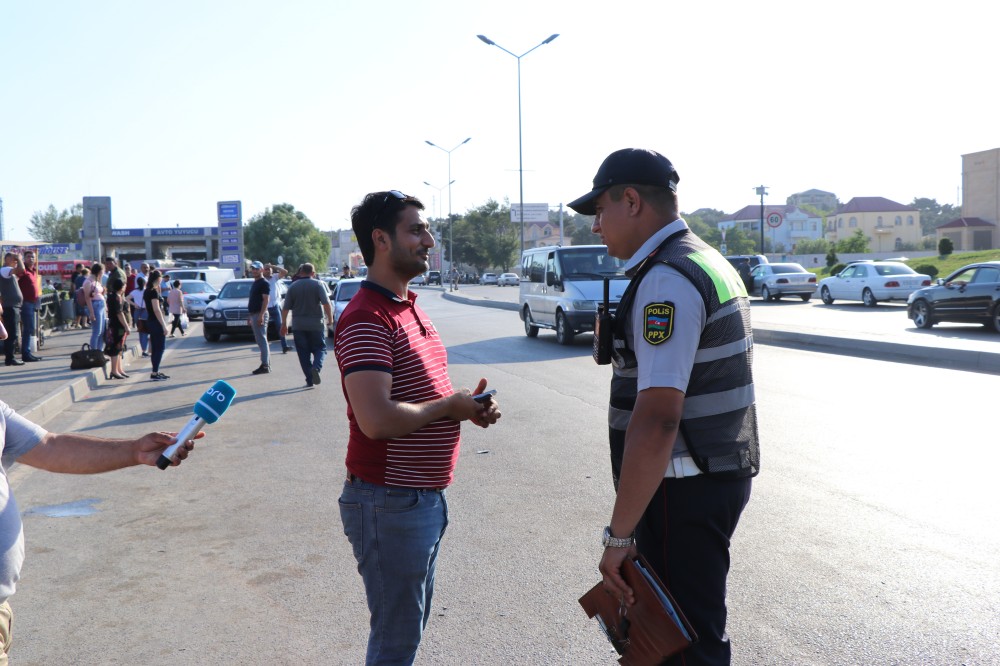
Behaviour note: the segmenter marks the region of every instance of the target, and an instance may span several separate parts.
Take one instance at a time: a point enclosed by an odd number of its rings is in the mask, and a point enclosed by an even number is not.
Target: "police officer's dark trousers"
[[[726,581],[730,566],[729,545],[740,516],[750,497],[751,479],[719,479],[704,475],[682,478],[668,478],[663,480],[636,528],[637,547],[671,592],[699,636],[699,642],[665,663],[673,666],[730,665],[731,649],[726,630]]]

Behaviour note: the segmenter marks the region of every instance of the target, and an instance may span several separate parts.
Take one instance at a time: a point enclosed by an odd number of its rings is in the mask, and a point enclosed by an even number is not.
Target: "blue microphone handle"
[[[160,470],[164,470],[172,464],[172,458],[184,443],[194,438],[208,422],[196,415],[178,432],[176,442],[165,449],[158,459],[156,465]]]

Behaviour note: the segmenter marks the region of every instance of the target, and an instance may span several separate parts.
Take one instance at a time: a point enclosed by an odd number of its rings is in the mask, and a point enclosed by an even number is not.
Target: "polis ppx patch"
[[[652,303],[645,306],[644,313],[644,323],[643,338],[652,345],[657,345],[668,340],[672,335],[675,307],[673,303],[666,302],[662,303]]]

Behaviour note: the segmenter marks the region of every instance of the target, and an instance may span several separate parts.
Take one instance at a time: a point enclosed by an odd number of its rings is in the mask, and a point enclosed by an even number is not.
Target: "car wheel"
[[[761,298],[765,301],[769,301],[774,300],[769,289],[765,284],[761,288]]]
[[[800,296],[803,302],[807,302],[811,300],[812,295],[810,294],[804,294]]]
[[[991,323],[993,328],[996,332],[1000,333],[1000,302],[998,302],[993,308],[991,315]]]
[[[862,300],[865,306],[870,307],[875,307],[878,302],[871,290],[867,288],[865,288],[862,294]]]
[[[524,328],[526,336],[530,338],[536,338],[540,329],[532,323],[529,307],[525,307],[523,311],[523,316]]]
[[[569,326],[566,317],[562,311],[557,311],[556,318],[556,338],[558,343],[562,345],[569,345],[573,343],[574,333]]]
[[[914,324],[919,328],[924,329],[930,329],[934,324],[931,318],[929,305],[927,301],[921,299],[914,302],[912,308]]]
[[[217,342],[221,339],[221,334],[217,333],[212,333],[205,331],[204,336],[205,340],[209,342]]]
[[[834,300],[831,295],[828,287],[824,286],[821,290],[821,299],[824,304],[829,305],[833,304]]]

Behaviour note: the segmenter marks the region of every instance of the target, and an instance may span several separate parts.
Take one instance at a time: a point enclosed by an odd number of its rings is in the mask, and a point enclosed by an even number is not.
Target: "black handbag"
[[[78,351],[72,352],[71,357],[71,369],[79,369],[102,368],[110,361],[102,351],[91,348],[89,344],[84,343]]]

